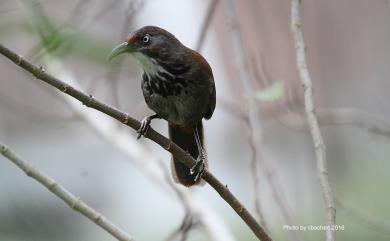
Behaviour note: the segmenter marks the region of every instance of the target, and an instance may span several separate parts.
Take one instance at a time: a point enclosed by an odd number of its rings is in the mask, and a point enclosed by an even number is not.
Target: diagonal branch
[[[95,109],[110,116],[135,130],[138,130],[140,126],[140,122],[123,112],[117,109],[95,99],[92,95],[88,95],[77,89],[46,73],[42,67],[35,66],[17,54],[0,44],[0,53],[22,68],[34,75],[37,79],[41,80],[78,100],[88,107]],[[272,240],[269,236],[250,213],[225,185],[220,182],[214,175],[207,170],[206,169],[202,177],[202,178],[214,188],[220,195],[235,211],[259,239],[265,241]],[[181,160],[186,166],[191,167],[196,164],[196,160],[177,145],[153,129],[151,127],[146,134],[145,137],[153,141],[169,152],[179,160]]]
[[[334,228],[336,216],[336,212],[332,190],[329,180],[328,172],[327,168],[326,149],[319,126],[318,120],[314,110],[313,91],[311,78],[307,68],[305,52],[305,46],[301,29],[300,8],[300,0],[292,0],[291,5],[291,29],[293,34],[296,53],[297,66],[299,74],[304,90],[305,108],[306,116],[308,120],[309,127],[314,144],[317,163],[317,170],[320,184],[326,207],[326,223],[329,227],[326,231],[326,241],[335,241],[335,232]]]
[[[118,123],[113,119],[109,119],[105,118],[97,112],[90,109],[82,108],[76,99],[58,92],[58,96],[62,98],[72,111],[89,127],[104,140],[113,147],[126,156],[137,166],[144,172],[146,176],[156,183],[159,187],[169,192],[173,190],[187,213],[191,213],[198,218],[202,225],[214,241],[235,241],[234,237],[225,225],[222,219],[217,215],[214,210],[201,199],[194,196],[190,196],[188,190],[177,185],[172,180],[168,171],[163,164],[163,161],[155,155],[147,150],[141,143],[137,142],[129,132],[125,131],[117,125]],[[80,85],[72,73],[68,71],[57,61],[53,58],[46,57],[44,61],[48,68],[56,74],[59,78],[78,89]]]
[[[96,211],[90,207],[59,184],[54,180],[45,174],[33,167],[25,161],[19,157],[8,148],[0,143],[0,154],[1,154],[12,162],[26,173],[26,175],[34,179],[43,185],[51,192],[64,201],[70,207],[76,211],[80,213],[95,223],[113,236],[120,241],[134,241],[134,239],[132,238],[122,230],[101,214]]]

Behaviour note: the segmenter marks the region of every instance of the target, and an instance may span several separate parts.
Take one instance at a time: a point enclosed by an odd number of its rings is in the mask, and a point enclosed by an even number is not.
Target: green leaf
[[[270,86],[266,88],[261,90],[254,93],[254,98],[258,100],[266,102],[270,102],[275,101],[280,99],[284,96],[284,92],[285,92],[283,83],[279,81],[276,81]]]

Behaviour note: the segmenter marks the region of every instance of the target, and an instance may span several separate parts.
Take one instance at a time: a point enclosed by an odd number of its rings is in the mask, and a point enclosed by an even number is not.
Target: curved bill
[[[134,51],[134,47],[126,42],[123,43],[115,47],[110,53],[108,57],[108,60],[112,60],[115,57],[121,54],[128,52],[132,52]]]

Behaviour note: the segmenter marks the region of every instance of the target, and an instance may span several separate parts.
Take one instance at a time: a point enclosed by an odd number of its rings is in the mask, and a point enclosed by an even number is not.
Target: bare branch
[[[301,29],[300,8],[300,0],[291,0],[291,29],[293,34],[296,53],[297,67],[304,90],[305,106],[306,115],[308,120],[310,130],[314,144],[317,163],[317,169],[319,180],[325,203],[326,209],[326,224],[330,227],[326,231],[326,241],[335,241],[335,230],[331,228],[335,226],[336,212],[331,185],[330,185],[327,167],[326,150],[316,115],[314,111],[313,90],[311,78],[307,67],[305,53],[305,46]]]
[[[136,165],[149,178],[159,187],[168,192],[173,190],[186,211],[187,212],[197,216],[205,229],[214,241],[234,241],[234,237],[226,227],[226,225],[222,219],[216,215],[215,211],[200,199],[188,194],[188,189],[185,189],[174,183],[168,171],[159,158],[149,151],[128,132],[122,129],[115,120],[105,118],[97,112],[90,109],[83,108],[75,99],[57,92],[60,97],[65,100],[65,102],[74,113],[103,140],[119,151]],[[61,79],[79,89],[79,83],[70,71],[68,71],[59,63],[54,59],[44,58],[49,69],[55,73]]]
[[[92,96],[88,95],[77,89],[48,74],[41,68],[32,64],[17,54],[8,49],[2,45],[0,45],[0,53],[8,58],[16,64],[34,75],[37,79],[41,80],[78,100],[88,107],[95,109],[108,115],[135,130],[138,130],[140,126],[140,122],[136,120],[127,114],[117,109],[97,100]],[[220,195],[235,211],[248,226],[257,237],[261,240],[272,240],[249,212],[230,191],[227,187],[220,182],[215,176],[206,169],[202,177],[202,178],[214,188]],[[196,160],[174,143],[153,129],[151,127],[146,134],[145,137],[153,141],[174,155],[177,159],[182,161],[186,166],[190,167],[196,165]]]
[[[34,179],[43,185],[51,192],[64,201],[70,207],[74,210],[80,213],[95,223],[103,229],[109,233],[119,241],[135,241],[131,237],[122,230],[101,214],[96,211],[71,193],[54,180],[45,174],[41,172],[37,169],[33,167],[25,161],[19,157],[8,148],[0,143],[0,154],[1,154],[12,162],[26,173],[26,175]]]

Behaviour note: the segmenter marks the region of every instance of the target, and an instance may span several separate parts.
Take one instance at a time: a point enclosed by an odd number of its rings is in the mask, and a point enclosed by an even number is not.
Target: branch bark
[[[1,154],[8,159],[25,172],[26,175],[34,179],[43,185],[51,192],[64,201],[69,207],[78,212],[92,221],[109,233],[119,241],[134,241],[134,239],[132,238],[122,230],[101,214],[90,207],[85,203],[71,193],[54,180],[45,174],[33,167],[21,158],[19,157],[8,148],[0,143],[0,154]]]
[[[86,106],[97,110],[108,115],[135,130],[138,130],[140,126],[140,122],[123,112],[117,109],[95,99],[92,95],[88,95],[56,78],[46,73],[42,67],[35,66],[17,54],[0,44],[0,53],[22,68],[29,72],[38,79],[50,85],[82,102]],[[234,210],[248,226],[256,236],[261,240],[267,241],[272,240],[262,227],[258,223],[255,219],[238,199],[232,194],[228,188],[224,185],[211,173],[206,169],[202,177],[202,178],[219,193],[219,194]],[[196,164],[196,160],[194,159],[177,145],[153,129],[151,127],[146,134],[145,137],[153,141],[169,152],[184,163],[186,166],[191,167]]]
[[[335,231],[333,228],[335,224],[336,212],[333,194],[328,175],[326,153],[326,149],[319,126],[317,117],[314,108],[315,108],[313,98],[313,90],[311,78],[307,68],[305,52],[305,46],[301,29],[300,8],[300,0],[291,0],[291,28],[293,35],[296,52],[296,58],[299,75],[304,89],[305,109],[311,135],[313,140],[317,162],[317,171],[320,184],[326,207],[326,223],[328,226],[328,230],[326,230],[326,241],[335,241]]]

